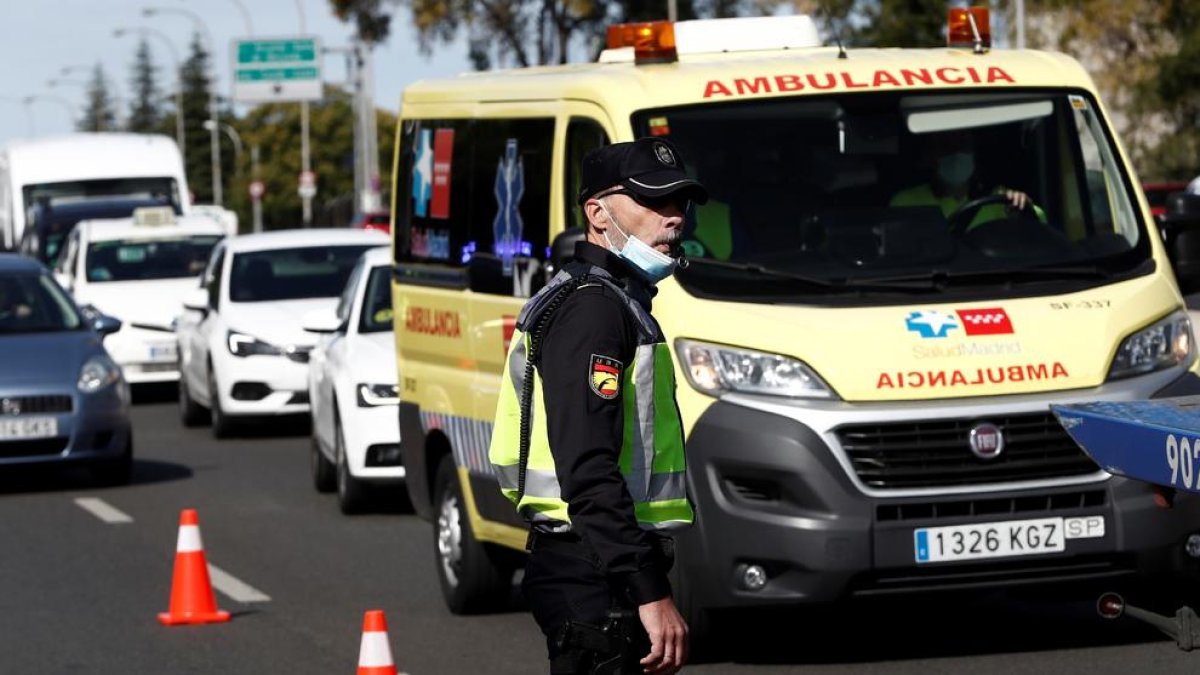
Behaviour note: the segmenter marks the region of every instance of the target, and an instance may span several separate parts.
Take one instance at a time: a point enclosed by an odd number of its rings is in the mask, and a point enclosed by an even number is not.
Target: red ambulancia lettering
[[[739,78],[735,79],[735,86],[738,94],[753,93],[759,93],[760,89],[764,93],[770,93],[771,89],[767,77],[757,77],[750,80]]]
[[[1070,377],[1063,363],[1056,362],[1052,364],[1033,364],[980,368],[968,371],[959,370],[941,371],[916,371],[880,372],[875,389],[926,388],[945,386],[974,386],[986,384],[1002,384],[1006,382],[1019,382]]]

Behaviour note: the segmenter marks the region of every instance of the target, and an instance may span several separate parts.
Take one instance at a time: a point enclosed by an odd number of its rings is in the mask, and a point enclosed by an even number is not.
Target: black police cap
[[[581,170],[582,186],[579,197],[579,204],[607,189],[619,185],[630,191],[643,196],[650,197],[678,194],[698,204],[707,203],[708,193],[702,184],[687,176],[684,163],[676,148],[664,138],[645,137],[635,141],[613,144],[593,150],[583,156]]]

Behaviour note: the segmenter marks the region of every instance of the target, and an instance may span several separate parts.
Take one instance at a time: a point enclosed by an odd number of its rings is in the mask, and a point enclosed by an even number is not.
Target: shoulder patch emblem
[[[591,391],[603,399],[610,400],[616,398],[619,392],[622,367],[621,361],[608,357],[592,354],[589,367],[589,382]]]

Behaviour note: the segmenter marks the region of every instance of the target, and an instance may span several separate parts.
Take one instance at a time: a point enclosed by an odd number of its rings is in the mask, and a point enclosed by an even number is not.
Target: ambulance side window
[[[499,119],[407,120],[402,127],[400,169],[397,173],[395,256],[403,283],[461,288],[492,294],[528,297],[540,288],[548,244],[550,185],[554,124],[552,117]]]
[[[566,174],[564,185],[565,222],[567,227],[581,227],[585,225],[583,212],[578,202],[579,192],[582,186],[580,171],[582,157],[588,152],[608,144],[609,140],[602,126],[595,121],[587,118],[572,118],[567,129],[566,148]]]

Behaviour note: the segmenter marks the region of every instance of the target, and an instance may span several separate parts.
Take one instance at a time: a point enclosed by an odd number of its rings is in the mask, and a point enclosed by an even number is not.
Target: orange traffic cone
[[[371,610],[366,612],[364,616],[363,629],[357,675],[398,675],[392,656],[387,631],[386,619],[383,610]]]
[[[230,613],[217,609],[201,538],[195,509],[184,509],[181,513],[169,611],[158,615],[158,620],[165,625],[197,624],[225,622],[230,619]]]

